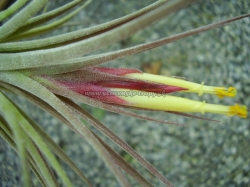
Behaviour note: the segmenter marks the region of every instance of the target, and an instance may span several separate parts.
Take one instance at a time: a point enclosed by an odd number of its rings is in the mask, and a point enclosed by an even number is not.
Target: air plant
[[[29,173],[30,167],[43,186],[58,186],[58,182],[55,178],[52,169],[55,171],[65,186],[72,186],[71,182],[55,157],[54,153],[76,172],[89,187],[93,185],[82,172],[45,131],[40,128],[21,108],[8,98],[8,91],[24,97],[62,121],[80,136],[85,138],[103,160],[107,166],[114,175],[121,186],[131,186],[129,182],[121,170],[125,171],[143,186],[153,186],[150,182],[146,179],[80,120],[82,118],[116,143],[150,172],[167,186],[174,186],[171,182],[119,137],[93,116],[72,100],[113,112],[155,122],[176,125],[182,125],[177,123],[158,119],[135,113],[133,109],[160,111],[206,120],[207,118],[194,116],[191,112],[224,114],[230,116],[238,115],[243,118],[247,118],[247,106],[236,104],[232,106],[227,106],[207,103],[174,96],[177,91],[186,94],[190,92],[201,94],[214,94],[220,98],[236,96],[236,88],[232,87],[227,88],[208,86],[191,82],[180,78],[146,74],[136,69],[124,68],[108,68],[96,66],[103,63],[122,58],[167,44],[183,38],[216,28],[237,20],[249,17],[250,14],[246,14],[181,33],[173,36],[123,49],[89,56],[85,55],[125,39],[169,14],[177,11],[195,2],[195,0],[179,0],[173,1],[161,0],[126,16],[92,27],[50,37],[31,40],[27,39],[57,28],[84,8],[90,1],[86,2],[73,11],[73,8],[81,4],[84,0],[75,0],[52,11],[46,12],[41,11],[46,4],[48,0],[33,1],[19,0],[7,9],[0,13],[0,20],[3,24],[0,28],[0,104],[0,123],[1,135],[19,154],[22,167],[22,178],[24,186],[31,186]],[[66,11],[67,15],[49,24],[42,26],[41,25],[61,15]]]

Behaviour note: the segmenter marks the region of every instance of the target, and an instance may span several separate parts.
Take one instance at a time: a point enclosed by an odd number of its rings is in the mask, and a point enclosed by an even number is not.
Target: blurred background
[[[140,120],[134,118],[112,113],[81,104],[87,110],[124,140],[155,167],[177,187],[200,186],[226,186],[231,187],[242,186],[250,186],[250,120],[241,118],[207,114],[204,117],[220,120],[220,123],[204,121],[161,112],[149,112],[145,114],[159,119],[163,119],[187,125],[184,127],[180,127]],[[222,27],[203,33],[145,52],[104,64],[101,66],[116,67],[125,67],[136,68],[146,72],[163,75],[184,77],[191,81],[199,83],[203,82],[208,85],[227,87],[233,86],[237,88],[239,94],[234,98],[221,99],[211,95],[204,95],[200,97],[196,94],[177,94],[181,96],[200,101],[204,100],[209,103],[229,105],[236,103],[243,104],[250,108],[250,17]],[[250,2],[246,0],[207,0],[198,2],[186,8],[167,17],[127,39],[95,52],[99,53],[121,49],[169,36],[246,13],[250,13]],[[23,98],[12,95],[8,95],[20,106],[54,139],[75,162],[94,185],[99,187],[118,186],[114,177],[88,143],[75,134],[68,127]],[[97,25],[131,13],[156,1],[150,0],[137,1],[129,0],[114,0],[94,1],[76,16],[57,30],[40,37],[46,37]],[[15,152],[0,137],[0,186],[7,187],[20,185],[21,174],[19,158]],[[103,139],[131,164],[147,179],[155,186],[165,186],[159,180],[154,177],[124,151],[105,137],[100,135]],[[64,167],[74,185],[78,187],[83,186],[83,183],[77,175],[63,163],[61,163]],[[47,12],[70,1],[58,1],[48,1]],[[133,186],[140,186],[135,180],[128,176]],[[41,186],[34,176],[33,181],[34,186]],[[85,124],[91,129],[91,125]],[[93,129],[98,135],[100,133]]]

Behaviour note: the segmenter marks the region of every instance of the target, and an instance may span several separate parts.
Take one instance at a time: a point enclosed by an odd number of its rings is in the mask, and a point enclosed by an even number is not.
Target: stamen
[[[227,88],[229,89],[223,88],[215,88],[216,95],[220,98],[224,98],[225,96],[230,97],[235,97],[237,92],[236,89],[237,88],[231,87]]]
[[[233,105],[235,106],[230,106],[230,110],[228,114],[230,116],[236,115],[243,118],[247,118],[247,107],[245,106],[241,106],[237,104]]]

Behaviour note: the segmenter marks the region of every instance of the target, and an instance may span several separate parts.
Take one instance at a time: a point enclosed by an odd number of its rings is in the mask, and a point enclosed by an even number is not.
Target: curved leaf
[[[32,102],[36,104],[43,109],[49,112],[53,115],[72,128],[74,128],[66,119],[50,106],[46,103],[38,98],[30,94],[29,93],[11,85],[8,85],[4,83],[0,83],[0,85],[12,90],[15,93],[23,96],[28,99]],[[119,166],[133,177],[144,186],[151,186],[149,182],[145,179],[132,167],[124,160],[104,142],[98,137],[95,135],[101,143],[111,155],[116,162]],[[43,132],[41,134],[40,131],[41,131],[39,126],[30,122],[33,127],[37,130],[41,137],[47,137],[47,135],[44,135]],[[69,164],[69,161],[68,161],[61,156],[61,152],[59,155],[58,153],[54,151],[58,156],[68,164]],[[75,170],[78,170],[78,168],[74,168],[73,166],[69,165],[80,177],[81,175]],[[47,138],[43,140],[54,150],[47,141]],[[26,114],[22,114],[28,119],[30,118]],[[87,179],[86,183],[90,186],[92,185],[90,184]],[[81,178],[84,180],[85,176]],[[74,108],[75,111],[78,108]]]
[[[48,167],[45,160],[44,159],[40,152],[35,145],[31,139],[30,141],[30,139],[22,128],[19,128],[18,130],[20,131],[21,135],[22,135],[20,139],[15,140],[16,143],[17,141],[17,145],[19,142],[23,142],[25,143],[25,147],[28,151],[35,161],[36,165],[38,166],[39,170],[42,175],[48,186],[58,186],[56,181],[53,177],[52,173]],[[1,100],[2,102],[2,107],[5,107],[5,111],[4,114],[7,119],[10,122],[7,124],[18,126],[24,121],[22,116],[12,104],[11,101],[5,100]],[[10,107],[11,108],[11,112],[6,112],[6,106]],[[15,133],[17,131],[17,128],[16,126],[14,130],[13,129],[11,130]],[[39,137],[34,135],[33,138],[39,138]],[[19,151],[18,152],[19,154],[23,154]],[[3,95],[1,94],[0,94],[1,97]],[[23,161],[20,162],[23,163]],[[27,184],[24,185],[27,186]]]
[[[14,52],[29,50],[33,50],[46,48],[50,48],[67,44],[82,40],[105,32],[109,30],[113,29],[117,27],[135,19],[155,9],[170,0],[163,0],[152,4],[140,10],[133,13],[106,23],[95,26],[89,28],[83,29],[65,34],[60,35],[42,39],[39,39],[34,42],[35,41],[27,41],[15,42],[15,45],[11,45],[11,43],[0,44],[0,49],[7,52],[7,51]]]
[[[36,26],[44,23],[63,14],[73,8],[85,0],[75,0],[67,4],[49,12],[36,16],[30,19],[21,27],[11,35],[17,35],[22,33],[26,31],[26,30],[30,30],[32,28],[36,27]]]
[[[47,0],[42,0],[38,1],[34,0],[19,12],[2,26],[0,28],[0,41],[1,41],[6,38],[10,35],[20,27],[31,17],[39,11],[47,2]]]
[[[0,75],[0,80],[4,82],[8,83],[28,91],[34,95],[38,97],[44,101],[55,109],[60,113],[74,126],[74,130],[78,130],[77,131],[81,136],[86,138],[86,139],[97,152],[105,162],[105,163],[108,167],[113,173],[116,177],[119,182],[122,186],[130,186],[123,174],[113,161],[110,156],[106,150],[94,136],[81,122],[68,107],[63,104],[56,96],[44,87],[38,83],[22,74],[17,72],[2,72]],[[55,163],[51,163],[52,165]]]
[[[149,171],[167,185],[169,186],[173,186],[173,184],[161,174],[159,173],[157,169],[156,169],[147,161],[143,158],[125,142],[120,138],[116,135],[109,129],[90,114],[79,106],[74,103],[68,99],[64,98],[61,97],[61,99],[75,110],[81,117],[87,121],[104,134],[109,138],[116,143],[121,147],[130,155],[133,157],[140,163]]]
[[[5,110],[4,115],[8,118],[9,124],[16,124],[16,126],[14,130],[12,129],[13,132],[18,132],[17,127],[21,126],[40,150],[44,153],[58,174],[62,179],[63,182],[68,186],[72,186],[72,185],[65,173],[62,169],[57,161],[54,156],[47,147],[46,145],[41,138],[28,122],[22,115],[18,110],[19,109],[15,108],[11,101],[7,100],[3,100],[3,96],[4,95],[0,94],[1,104],[2,102],[0,109]],[[20,129],[20,132],[23,132],[23,133],[20,139],[25,139],[27,146],[26,144],[27,147],[32,146],[30,140],[29,141],[22,129]],[[10,110],[9,112],[7,107],[11,108],[11,112]],[[31,150],[33,149],[32,147]]]
[[[216,23],[211,24],[178,34],[155,41],[144,44],[139,45],[124,49],[106,53],[91,56],[76,58],[64,61],[61,61],[60,64],[48,66],[48,67],[39,68],[35,68],[30,70],[31,73],[50,74],[54,74],[65,73],[77,70],[78,69],[85,68],[87,67],[96,65],[128,56],[152,49],[184,38],[203,32],[219,27],[237,20],[245,18],[250,16],[250,14],[246,14]]]
[[[0,112],[8,122],[13,133],[16,144],[17,142],[17,147],[20,158],[21,163],[22,167],[22,173],[23,173],[22,177],[23,185],[28,187],[32,186],[30,185],[30,181],[29,168],[27,160],[25,147],[26,147],[27,142],[21,140],[23,140],[25,136],[25,133],[24,133],[19,125],[18,121],[20,120],[20,116],[17,116],[13,117],[13,113],[15,116],[15,109],[10,103],[10,102],[2,92],[0,92],[0,104],[1,102],[0,108]]]
[[[0,136],[18,153],[17,147],[12,134],[8,126],[9,126],[7,122],[0,116]],[[39,172],[39,170],[36,164],[35,163],[34,159],[31,156],[29,152],[28,155],[28,159],[30,163],[31,168],[35,174],[36,175],[43,186],[46,186],[46,183],[43,178],[41,174],[41,172]]]
[[[104,33],[79,42],[64,46],[53,49],[40,50],[36,51],[17,53],[10,53],[8,54],[4,53],[0,54],[0,59],[1,57],[3,63],[0,64],[0,70],[20,69],[49,66],[53,64],[62,64],[60,61],[76,57],[78,57],[91,52],[126,38],[127,37],[144,28],[150,24],[166,15],[175,11],[195,0],[179,0],[177,1],[171,1],[171,3],[165,4],[153,10],[147,14],[141,16],[136,19],[126,23],[121,26],[115,28]]]
[[[52,139],[48,134],[27,115],[17,106],[16,106],[29,123],[31,124],[34,129],[43,139],[47,145],[51,148],[54,153],[68,165],[84,180],[87,185],[91,187],[92,186],[90,182],[80,170],[75,164],[65,153]],[[39,100],[39,98],[35,98],[32,100]],[[48,111],[48,108],[43,108],[47,111]],[[44,102],[42,101],[36,101],[39,102]],[[32,97],[31,95],[28,97]],[[45,103],[42,104],[45,105]],[[41,106],[41,104],[38,105]]]
[[[7,9],[0,12],[0,21],[2,21],[10,16],[19,10],[28,0],[19,0],[17,1]]]
[[[98,136],[94,134],[98,139],[100,142],[113,157],[114,160],[117,164],[118,165],[131,176],[136,179],[139,183],[145,187],[152,187],[152,184],[151,184],[141,175],[130,165],[118,154],[112,149],[103,141]]]
[[[50,31],[55,29],[60,26],[66,22],[78,13],[84,8],[92,1],[90,0],[88,0],[88,1],[78,8],[69,14],[66,15],[60,19],[53,22],[44,26],[41,26],[30,30],[20,34],[18,34],[12,33],[15,35],[11,36],[5,40],[3,41],[13,41],[22,39],[32,37],[43,34]]]

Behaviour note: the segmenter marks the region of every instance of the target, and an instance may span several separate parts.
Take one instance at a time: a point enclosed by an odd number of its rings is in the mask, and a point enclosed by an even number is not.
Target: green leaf
[[[15,32],[11,35],[17,35],[22,33],[33,28],[46,22],[63,14],[73,8],[85,0],[75,0],[63,6],[49,12],[45,13],[42,14],[34,17],[30,19],[21,27]]]
[[[91,187],[92,186],[88,179],[85,176],[75,164],[65,153],[52,139],[49,135],[26,114],[17,106],[15,105],[16,107],[25,118],[31,125],[34,129],[42,138],[47,145],[51,148],[54,153],[74,170],[85,182],[87,185]],[[46,111],[51,112],[51,110],[54,110],[52,113],[53,114],[59,119],[63,118],[63,116],[59,116],[61,117],[57,116],[61,114],[57,113],[52,107],[48,108],[49,106],[38,98],[33,98],[32,100],[40,104],[37,106],[43,106],[42,108]],[[26,99],[28,94],[29,94],[28,98],[35,97],[28,93],[26,93]]]
[[[19,12],[13,17],[9,20],[2,26],[0,28],[0,41],[1,41],[6,38],[19,28],[30,18],[40,10],[47,2],[47,0],[38,0],[40,1],[35,0],[33,1]]]
[[[171,13],[181,8],[194,1],[195,0],[179,0],[169,3],[165,4],[131,21],[127,22],[122,25],[98,35],[92,37],[72,44],[52,49],[41,50],[28,52],[16,53],[4,53],[0,54],[0,59],[1,57],[3,63],[0,64],[0,70],[23,69],[28,68],[41,67],[53,65],[58,64],[64,64],[63,61],[76,57],[78,57],[96,50],[126,38],[138,31],[144,28],[157,20],[158,20],[166,15]]]
[[[73,111],[64,104],[52,93],[44,87],[38,83],[22,74],[17,72],[2,72],[0,75],[0,80],[7,83],[28,91],[32,94],[38,97],[44,101],[56,110],[62,115],[70,122],[73,127],[73,130],[80,134],[80,135],[86,139],[102,158],[108,167],[113,173],[115,175],[121,186],[130,186],[128,182],[123,174],[111,158],[109,154],[106,150],[94,136],[89,129],[86,128],[78,118],[74,115]],[[38,140],[42,149],[48,150],[39,139]],[[57,163],[55,159],[52,163],[51,161],[52,166]],[[58,167],[61,167],[56,165],[55,169],[58,173]],[[48,152],[43,150],[44,154]],[[36,132],[32,132],[32,134],[34,133]]]
[[[15,142],[17,142],[17,147],[20,158],[21,163],[22,167],[22,177],[23,185],[29,187],[31,186],[30,183],[29,168],[26,156],[26,152],[25,147],[26,147],[26,143],[24,139],[25,135],[19,125],[19,121],[21,117],[20,115],[15,116],[15,109],[10,103],[8,99],[0,92],[0,104],[1,102],[0,108],[0,112],[4,117],[10,126],[11,129],[14,135]],[[14,114],[14,118],[13,116]]]
[[[15,34],[15,32],[13,36],[11,36],[5,40],[4,41],[4,42],[9,41],[13,41],[22,39],[32,37],[43,34],[44,33],[54,30],[66,22],[78,13],[84,8],[92,1],[90,0],[88,0],[88,1],[78,8],[69,14],[68,14],[60,19],[53,22],[44,26],[33,28],[35,29],[31,29],[23,33],[19,34]]]
[[[72,185],[65,173],[54,156],[48,148],[42,139],[39,135],[29,123],[22,115],[14,105],[2,94],[0,92],[0,100],[2,104],[1,104],[0,108],[1,112],[5,112],[3,114],[7,119],[11,125],[15,125],[15,129],[11,130],[15,133],[21,133],[21,135],[19,135],[19,139],[15,140],[17,141],[21,143],[22,143],[22,139],[25,143],[25,146],[29,151],[32,156],[33,156],[34,152],[34,150],[36,150],[35,146],[45,155],[57,173],[61,178],[63,182],[66,186],[72,186]],[[49,184],[54,184],[55,181],[51,179],[50,175],[48,179],[47,179]],[[44,170],[46,166],[44,165],[40,165],[39,169]],[[34,146],[30,139],[28,138],[31,138],[33,142],[34,141],[35,145]],[[23,129],[19,128],[18,130],[19,124]],[[24,154],[20,151],[19,149],[19,154]],[[39,153],[40,152],[36,153],[36,154],[38,158]],[[21,163],[25,163],[22,159]],[[28,135],[27,137],[25,134],[26,132]],[[43,172],[44,175],[47,172]]]
[[[7,122],[0,116],[0,136],[18,153],[17,147],[12,134],[9,128],[9,126]],[[32,170],[38,178],[42,185],[45,186],[46,186],[46,183],[43,178],[42,175],[37,166],[35,163],[36,163],[32,157],[31,156],[29,152],[28,154],[28,159]],[[48,171],[46,174],[49,173]],[[45,176],[44,178],[46,178]]]
[[[167,0],[162,0],[164,1],[159,1],[142,9],[131,14],[125,16],[121,18],[116,19],[109,22],[92,27],[68,33],[47,38],[41,39],[34,41],[15,42],[15,46],[7,43],[2,45],[2,49],[7,52],[8,51],[13,52],[29,50],[34,50],[46,48],[50,48],[64,45],[85,39],[99,34],[104,33],[109,30],[113,29],[137,18],[153,10],[167,2]],[[32,28],[33,24],[31,24],[29,28],[28,26],[30,25],[24,26],[30,29]]]
[[[28,0],[19,0],[17,1],[7,9],[0,12],[0,22],[4,20],[19,10]]]
[[[203,32],[216,28],[237,20],[245,18],[250,16],[250,14],[246,14],[216,23],[211,24],[204,26],[188,31],[158,40],[124,49],[96,55],[84,57],[76,58],[64,61],[61,61],[61,63],[56,65],[52,65],[47,67],[37,68],[32,69],[31,73],[37,74],[37,73],[50,75],[48,74],[54,74],[65,73],[74,71],[78,69],[84,68],[96,65],[128,56],[135,54],[155,48],[187,37]],[[1,45],[0,43],[0,47],[1,49]]]
[[[157,170],[144,159],[134,150],[125,142],[99,121],[94,117],[93,116],[70,100],[62,97],[59,98],[63,101],[73,109],[84,119],[109,138],[116,143],[122,148],[135,158],[146,168],[153,174],[157,177],[159,177]],[[151,184],[142,176],[137,172],[124,160],[122,158],[97,136],[96,136],[100,142],[101,142],[114,158],[119,166],[123,169],[129,174],[133,177],[144,186],[151,186]],[[165,181],[169,181],[166,178]]]

